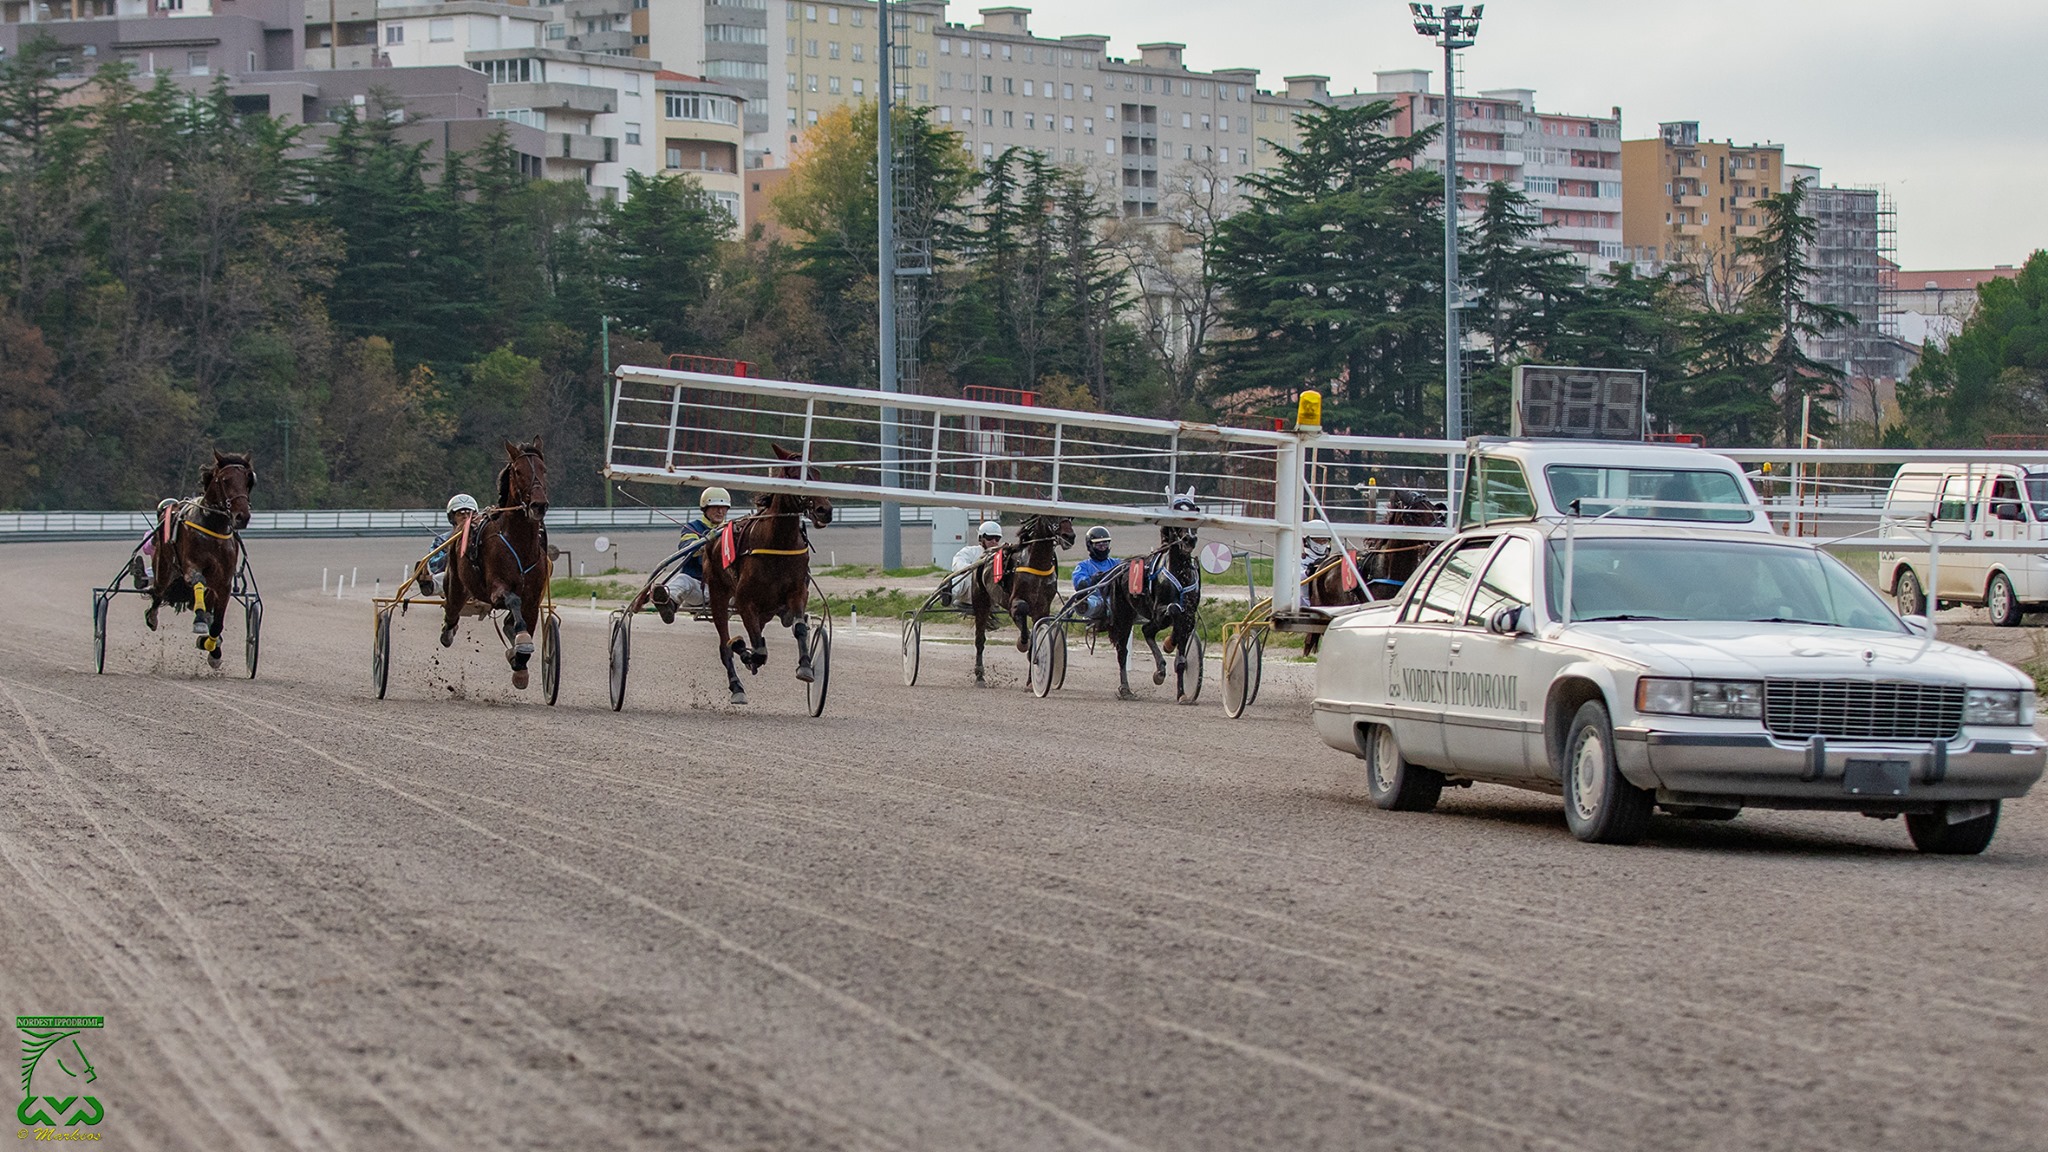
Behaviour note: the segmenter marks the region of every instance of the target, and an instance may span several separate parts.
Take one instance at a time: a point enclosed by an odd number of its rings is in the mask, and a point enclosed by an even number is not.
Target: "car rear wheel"
[[[1973,818],[1950,823],[1947,807],[1931,813],[1906,815],[1908,834],[1916,848],[1923,853],[1947,855],[1975,855],[1984,852],[1995,835],[2000,811],[1999,801],[1991,801],[1989,812]]]
[[[1986,606],[1992,625],[2000,627],[2012,627],[2020,624],[2022,609],[2009,578],[2004,572],[1992,574],[1987,586],[1986,597]]]
[[[1438,802],[1446,781],[1440,772],[1407,762],[1401,753],[1391,727],[1386,725],[1365,725],[1359,737],[1366,754],[1369,796],[1375,805],[1383,810],[1421,812],[1431,811]]]
[[[1895,602],[1900,615],[1923,615],[1927,613],[1928,607],[1923,590],[1916,574],[1909,568],[1903,568],[1897,575],[1894,586]]]
[[[1654,804],[1654,793],[1634,786],[1620,774],[1616,762],[1611,724],[1605,705],[1596,699],[1580,706],[1567,735],[1563,788],[1567,823],[1575,837],[1588,843],[1629,844],[1637,841],[1646,833]]]

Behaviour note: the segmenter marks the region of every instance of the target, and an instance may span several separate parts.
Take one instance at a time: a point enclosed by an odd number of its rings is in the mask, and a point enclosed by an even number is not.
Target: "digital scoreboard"
[[[1520,437],[1642,441],[1648,429],[1646,376],[1643,371],[1542,365],[1518,365],[1512,373],[1511,435]]]

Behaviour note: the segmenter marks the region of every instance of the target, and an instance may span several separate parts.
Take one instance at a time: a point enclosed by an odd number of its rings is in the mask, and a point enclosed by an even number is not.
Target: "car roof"
[[[1708,450],[1680,445],[1570,439],[1506,439],[1478,438],[1472,449],[1481,456],[1514,458],[1539,466],[1562,463],[1597,466],[1648,467],[1742,471],[1741,466],[1730,458]]]
[[[1651,521],[1636,519],[1607,521],[1581,518],[1571,523],[1572,534],[1581,540],[1592,539],[1667,540],[1683,542],[1705,542],[1724,541],[1751,544],[1761,543],[1808,549],[1819,548],[1815,542],[1773,533],[1760,533],[1751,527],[1713,526],[1689,522]],[[1512,531],[1558,541],[1565,537],[1567,524],[1562,518],[1547,518],[1540,521],[1497,522],[1487,526],[1476,526],[1460,532],[1458,536],[1496,534]]]

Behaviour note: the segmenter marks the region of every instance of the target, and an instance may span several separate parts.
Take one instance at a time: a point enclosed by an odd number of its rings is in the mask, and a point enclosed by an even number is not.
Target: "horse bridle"
[[[533,502],[531,498],[532,493],[530,485],[526,499],[514,504],[506,505],[489,510],[493,513],[511,510],[517,510],[530,513]],[[521,460],[531,459],[540,461],[541,465],[545,467],[545,458],[540,452],[530,449],[522,449],[519,454]],[[507,478],[507,490],[510,495],[512,477]]]
[[[250,464],[238,461],[230,461],[215,466],[213,470],[214,480],[218,481],[220,474],[225,470],[231,468],[240,468],[248,474],[252,490],[256,479],[253,468]],[[208,510],[231,514],[231,508],[226,505],[216,505],[208,502],[210,493],[202,492],[201,506]]]

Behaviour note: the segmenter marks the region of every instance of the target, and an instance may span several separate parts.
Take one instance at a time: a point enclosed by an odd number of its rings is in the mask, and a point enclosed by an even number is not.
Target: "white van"
[[[1901,466],[1888,492],[1880,537],[1939,537],[1942,542],[1999,540],[2019,542],[2048,542],[2048,467],[2004,464],[1918,463]],[[1933,608],[1953,604],[1984,605],[1996,626],[2018,625],[2023,611],[2048,604],[2048,554],[1943,550]],[[1879,588],[1891,592],[1902,616],[1928,612],[1929,554],[1924,547],[1879,553]]]

